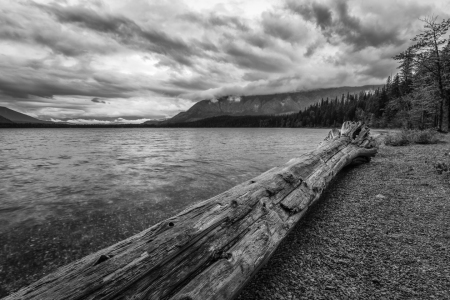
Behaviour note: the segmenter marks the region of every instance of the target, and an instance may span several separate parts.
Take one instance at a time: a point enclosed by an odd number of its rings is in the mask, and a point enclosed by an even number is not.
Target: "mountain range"
[[[176,123],[191,122],[203,119],[208,118],[226,115],[233,116],[256,115],[275,115],[295,113],[326,98],[332,99],[339,98],[346,93],[355,94],[364,91],[372,91],[379,86],[368,85],[356,87],[343,87],[331,88],[266,95],[236,96],[225,96],[217,99],[203,100],[196,103],[188,110],[180,113],[169,119],[162,121],[161,124],[168,123]],[[149,121],[144,124],[155,124],[155,121]]]
[[[12,121],[8,119],[1,116],[0,117],[0,123],[14,123]]]
[[[189,110],[182,112],[167,120],[157,121],[153,120],[142,123],[148,125],[159,125],[192,122],[213,117],[226,116],[256,116],[279,115],[295,113],[326,98],[332,99],[341,98],[343,94],[356,94],[365,91],[372,91],[379,87],[372,85],[355,87],[341,87],[284,93],[264,95],[236,96],[227,96],[200,101],[194,104]],[[0,107],[0,123],[4,123],[55,124],[54,122],[40,120],[5,107]]]
[[[0,123],[32,123],[37,124],[35,123],[44,124],[51,124],[54,122],[40,120],[18,112],[5,107],[0,107]]]

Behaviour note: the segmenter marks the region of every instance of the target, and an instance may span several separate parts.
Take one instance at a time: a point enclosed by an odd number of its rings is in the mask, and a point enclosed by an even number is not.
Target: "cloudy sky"
[[[419,32],[423,24],[418,18],[433,14],[443,18],[450,17],[450,1],[388,0],[152,0],[76,0],[42,1],[0,0],[0,106],[5,106],[42,119],[115,122],[164,118],[188,109],[196,101],[227,95],[259,94],[349,85],[353,86],[383,83],[388,75],[396,71],[396,63],[390,58],[406,48],[410,43],[409,39]]]

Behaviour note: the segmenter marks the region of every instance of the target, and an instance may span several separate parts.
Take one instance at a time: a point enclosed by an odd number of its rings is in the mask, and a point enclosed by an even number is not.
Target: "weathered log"
[[[236,296],[244,285],[269,258],[281,241],[308,210],[319,198],[323,190],[334,176],[345,166],[355,161],[362,162],[367,161],[377,153],[377,145],[369,134],[369,130],[364,124],[346,122],[340,131],[332,131],[324,142],[314,151],[291,160],[283,166],[274,168],[219,195],[190,207],[177,215],[123,241],[61,268],[55,272],[5,298],[9,300],[18,299],[197,299],[230,299]]]

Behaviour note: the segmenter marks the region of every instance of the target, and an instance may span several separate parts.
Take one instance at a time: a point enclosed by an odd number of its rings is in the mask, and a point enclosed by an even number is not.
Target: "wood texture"
[[[232,299],[273,253],[281,241],[321,195],[328,183],[343,167],[354,162],[359,163],[369,161],[377,152],[377,147],[366,126],[360,123],[345,122],[340,131],[332,131],[318,149],[270,170],[219,195],[190,207],[173,217],[161,222],[142,232],[116,244],[59,269],[55,272],[3,299],[25,299],[176,299],[181,300]]]

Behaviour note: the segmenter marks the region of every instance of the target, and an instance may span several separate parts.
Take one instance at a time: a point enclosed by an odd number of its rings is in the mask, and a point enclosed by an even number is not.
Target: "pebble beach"
[[[403,147],[381,146],[378,155],[368,164],[344,169],[332,182],[318,203],[282,242],[265,267],[261,269],[240,294],[238,300],[251,299],[450,299],[450,175],[436,166],[450,163],[450,136],[441,136],[441,143],[432,145],[411,145]]]

